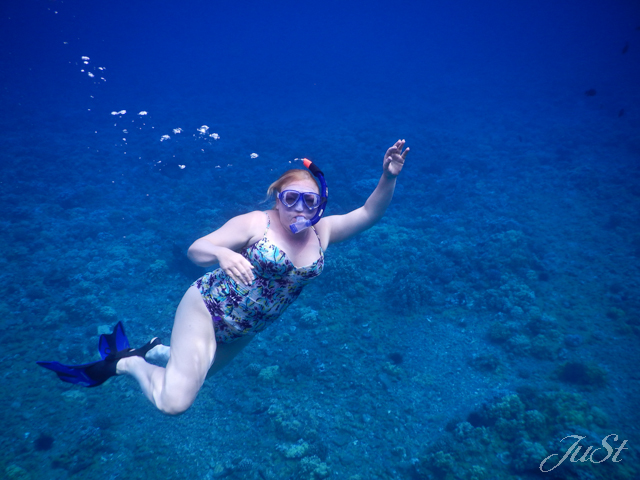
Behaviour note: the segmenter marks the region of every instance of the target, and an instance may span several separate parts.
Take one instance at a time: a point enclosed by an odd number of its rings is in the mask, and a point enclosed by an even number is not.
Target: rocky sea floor
[[[220,143],[203,143],[194,135],[169,148],[154,131],[154,143],[114,143],[116,129],[75,135],[73,143],[34,112],[20,129],[6,123],[1,184],[0,291],[1,403],[0,470],[9,479],[153,478],[308,479],[486,479],[519,478],[634,479],[638,474],[638,339],[640,334],[638,138],[620,145],[618,127],[584,129],[559,148],[562,129],[512,125],[509,117],[489,127],[478,123],[475,136],[452,135],[450,130],[425,130],[411,118],[396,121],[412,150],[391,207],[382,221],[357,239],[328,248],[325,271],[276,324],[255,339],[228,368],[207,381],[192,409],[180,417],[167,417],[153,410],[131,378],[117,378],[94,390],[66,385],[35,365],[37,359],[79,364],[97,359],[98,334],[122,320],[134,345],[156,336],[169,340],[174,310],[187,287],[204,271],[190,265],[184,253],[191,242],[242,211],[269,208],[258,203],[282,166],[273,160],[283,146],[275,134],[295,139],[295,125],[277,124],[250,132],[265,135],[258,147],[245,140],[251,135],[238,126],[220,124]],[[375,117],[360,122],[346,115],[324,138],[325,124],[309,122],[305,134],[284,148],[287,159],[311,144],[328,159],[342,158],[345,143],[354,154],[348,171],[339,161],[324,161],[331,192],[329,214],[343,213],[362,204],[374,186],[387,140]],[[619,463],[566,462],[555,471],[543,475],[538,468],[544,457],[567,450],[566,435],[584,435],[583,446],[596,446],[612,432],[629,441]],[[185,170],[157,163],[181,152]],[[227,140],[236,138],[244,151],[229,153]],[[29,133],[29,121],[40,125],[38,138]]]

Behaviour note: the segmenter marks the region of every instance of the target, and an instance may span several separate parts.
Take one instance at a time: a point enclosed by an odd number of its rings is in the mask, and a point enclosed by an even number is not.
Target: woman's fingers
[[[251,284],[253,281],[253,274],[251,271],[252,266],[249,265],[248,269],[243,266],[241,267],[235,266],[231,271],[231,277],[238,283],[243,283],[247,285]]]
[[[405,143],[405,139],[397,140],[394,145],[387,150],[384,160],[384,168],[390,173],[397,176],[402,169],[407,155],[409,151],[408,147],[403,151]]]
[[[244,259],[244,263],[243,276],[247,285],[251,284],[252,283],[254,278],[252,270],[254,268],[248,260]]]
[[[249,285],[253,282],[253,276],[251,272],[252,271],[245,271],[244,274],[243,278],[244,278],[246,284]]]
[[[224,272],[237,283],[248,285],[252,284],[254,280],[253,269],[253,265],[245,258],[241,255],[235,252],[231,252],[231,254],[221,261],[221,266]]]
[[[391,157],[395,154],[399,154],[405,155],[402,151],[402,149],[405,143],[405,140],[401,139],[394,143],[394,145],[387,150],[385,157]]]

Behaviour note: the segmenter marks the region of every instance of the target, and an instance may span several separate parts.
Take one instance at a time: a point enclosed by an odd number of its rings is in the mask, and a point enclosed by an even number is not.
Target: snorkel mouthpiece
[[[290,227],[291,231],[295,234],[300,232],[309,227],[312,225],[311,221],[300,217],[298,217],[295,223],[291,224]]]
[[[303,163],[319,181],[321,185],[321,199],[315,215],[309,220],[300,217],[296,218],[296,222],[290,225],[291,231],[296,234],[317,223],[323,215],[328,199],[328,189],[322,171],[310,160],[306,158],[303,158]]]

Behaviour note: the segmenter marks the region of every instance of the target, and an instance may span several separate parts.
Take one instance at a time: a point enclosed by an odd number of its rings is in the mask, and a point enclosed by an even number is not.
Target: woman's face
[[[276,204],[281,224],[288,230],[289,225],[296,223],[296,219],[299,217],[303,217],[305,219],[310,219],[315,215],[317,208],[312,210],[308,209],[306,205],[303,205],[303,201],[299,201],[291,207],[285,206],[277,196],[276,198]],[[294,190],[302,193],[307,192],[311,192],[319,194],[319,190],[315,181],[309,180],[297,180],[287,184],[282,187],[282,191],[289,190]]]

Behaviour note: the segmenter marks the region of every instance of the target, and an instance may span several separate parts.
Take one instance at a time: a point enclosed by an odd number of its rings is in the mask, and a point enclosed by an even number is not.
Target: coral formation
[[[596,407],[591,406],[578,394],[563,392],[542,392],[529,388],[523,388],[521,392],[509,394],[483,405],[469,415],[468,421],[458,422],[449,433],[452,441],[436,443],[425,452],[418,463],[412,466],[414,475],[419,479],[440,478],[482,478],[482,472],[491,471],[492,478],[505,479],[521,474],[539,474],[540,463],[552,453],[562,453],[568,448],[560,441],[566,436],[571,434],[584,436],[589,445],[600,446],[601,440],[609,433],[601,428],[608,422],[602,411]],[[597,464],[590,462],[566,462],[558,472],[561,478],[580,478],[629,480],[639,473],[634,463],[637,457],[635,452],[629,452],[624,469],[612,462]],[[442,449],[441,445],[448,445],[447,451]]]

